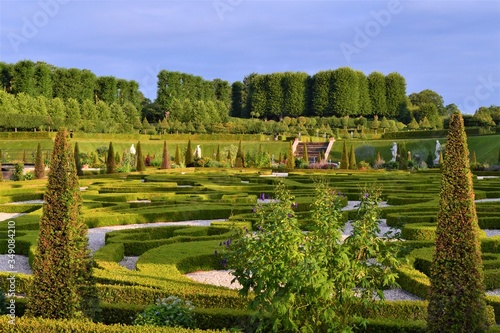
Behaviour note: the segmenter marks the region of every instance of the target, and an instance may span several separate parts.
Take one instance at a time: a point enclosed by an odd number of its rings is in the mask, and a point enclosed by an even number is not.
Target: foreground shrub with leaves
[[[276,200],[270,205],[260,206],[257,210],[260,219],[257,233],[251,233],[246,229],[240,230],[238,236],[224,244],[228,247],[227,260],[229,267],[234,269],[235,279],[242,285],[241,294],[246,295],[253,291],[255,297],[249,306],[258,313],[260,331],[315,332],[352,332],[358,326],[367,324],[363,317],[367,312],[376,310],[380,302],[375,299],[384,299],[383,289],[397,286],[395,269],[401,265],[403,252],[399,244],[389,235],[383,238],[378,237],[378,211],[379,193],[373,191],[363,192],[351,235],[344,241],[342,236],[344,227],[341,199],[324,181],[316,183],[316,194],[312,206],[313,229],[306,234],[301,230],[294,211],[297,203],[282,183],[276,187]]]
[[[168,297],[157,301],[156,305],[151,305],[146,308],[143,313],[137,315],[134,321],[134,325],[139,325],[179,327],[188,328],[195,328],[194,307],[189,301],[185,301],[175,296],[170,296]]]

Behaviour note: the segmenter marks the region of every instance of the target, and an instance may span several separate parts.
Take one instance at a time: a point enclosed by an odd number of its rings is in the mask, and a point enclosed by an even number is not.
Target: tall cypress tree
[[[110,142],[108,150],[108,153],[106,161],[106,168],[107,166],[106,173],[109,174],[116,173],[116,166],[115,155],[113,146],[112,142]]]
[[[78,142],[75,143],[74,152],[74,158],[75,162],[76,172],[78,176],[83,176],[82,166],[80,156],[79,147]]]
[[[307,148],[307,144],[304,143],[303,158],[305,162],[305,163],[309,164],[309,160]]]
[[[348,169],[349,165],[349,160],[347,152],[346,145],[345,141],[343,141],[342,154],[341,156],[340,169]]]
[[[485,332],[488,326],[486,312],[484,278],[479,237],[479,229],[474,198],[472,175],[470,171],[468,158],[469,154],[462,116],[459,112],[451,116],[446,146],[446,157],[442,166],[442,173],[440,193],[440,207],[437,218],[436,241],[435,251],[431,267],[430,280],[431,281],[427,325],[429,332]]]
[[[194,167],[194,160],[192,148],[190,138],[188,141],[187,149],[185,155],[185,166],[188,167]]]
[[[142,152],[140,141],[137,143],[136,150],[136,171],[145,171],[145,161]]]
[[[167,145],[165,140],[163,149],[162,160],[161,169],[169,169],[171,168],[170,161],[170,157],[169,155]]]
[[[45,177],[45,167],[42,154],[41,148],[41,144],[39,143],[38,143],[36,156],[35,165],[35,178],[37,179],[41,179]]]
[[[29,300],[27,310],[28,315],[54,319],[68,319],[78,317],[82,314],[92,317],[97,303],[96,290],[92,275],[92,260],[88,251],[87,227],[83,220],[81,212],[81,199],[74,158],[66,138],[67,130],[61,130],[56,135],[46,191],[44,197],[45,202],[42,215],[39,224],[40,231],[33,266],[33,280],[29,290]]]

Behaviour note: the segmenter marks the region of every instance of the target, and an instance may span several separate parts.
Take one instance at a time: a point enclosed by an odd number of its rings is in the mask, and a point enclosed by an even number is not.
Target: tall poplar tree
[[[27,307],[27,315],[55,319],[70,319],[84,315],[92,317],[97,303],[96,290],[92,274],[92,261],[88,248],[87,227],[83,220],[81,212],[82,201],[79,188],[74,158],[66,138],[67,134],[66,130],[61,130],[56,135],[46,191],[44,197],[43,213],[39,223],[40,230],[33,265],[33,280],[29,290],[29,299]]]
[[[440,193],[440,207],[437,218],[435,251],[431,267],[430,280],[431,284],[428,311],[427,327],[429,332],[485,332],[488,327],[486,312],[484,277],[479,236],[479,229],[474,198],[472,176],[469,166],[469,152],[467,144],[462,115],[455,112],[451,117],[446,145],[446,157],[442,166],[442,173]]]
[[[403,111],[405,107],[406,103],[406,82],[403,76],[396,72],[388,74],[385,78],[386,90],[386,97],[387,115],[392,118],[398,117]]]
[[[383,116],[387,115],[386,94],[386,85],[385,78],[383,74],[379,72],[372,72],[368,77],[369,95],[374,115],[378,115]]]

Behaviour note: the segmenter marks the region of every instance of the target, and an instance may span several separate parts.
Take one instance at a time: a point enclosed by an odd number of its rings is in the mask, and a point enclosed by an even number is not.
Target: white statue
[[[134,144],[132,144],[130,148],[130,152],[133,156],[134,155],[136,154],[136,150],[134,146]]]
[[[397,153],[397,143],[395,142],[393,142],[393,144],[391,148],[392,160],[391,158],[390,162],[394,162],[396,161]]]
[[[197,146],[194,153],[194,157],[196,158],[200,158],[202,157],[200,145],[197,145]]]
[[[440,140],[436,140],[435,155],[435,160],[432,162],[435,164],[439,164],[440,160],[440,157],[441,145],[439,141]]]

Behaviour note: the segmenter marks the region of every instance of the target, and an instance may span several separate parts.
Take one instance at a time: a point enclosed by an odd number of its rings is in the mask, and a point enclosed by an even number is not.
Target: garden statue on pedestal
[[[392,160],[391,158],[390,162],[394,162],[396,161],[397,153],[397,143],[395,142],[393,142],[393,144],[391,148]]]
[[[436,140],[435,154],[435,158],[433,162],[435,164],[433,165],[439,164],[440,160],[440,157],[441,145],[439,141],[440,140]]]
[[[196,158],[200,158],[202,157],[200,145],[197,145],[197,146],[194,153],[194,157]]]

